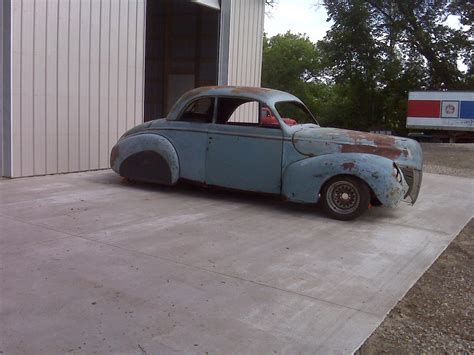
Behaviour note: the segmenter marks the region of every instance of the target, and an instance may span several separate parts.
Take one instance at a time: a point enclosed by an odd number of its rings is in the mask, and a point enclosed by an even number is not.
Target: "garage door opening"
[[[219,10],[188,0],[156,0],[147,2],[146,17],[145,85],[144,110],[144,120],[148,121],[153,119],[165,117],[174,103],[183,93],[192,88],[217,84],[218,76],[219,40],[219,28],[220,14]]]

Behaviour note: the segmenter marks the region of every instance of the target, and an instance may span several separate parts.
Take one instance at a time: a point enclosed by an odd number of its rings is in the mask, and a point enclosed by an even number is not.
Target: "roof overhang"
[[[220,10],[220,0],[191,0],[191,2],[199,4],[216,10]]]

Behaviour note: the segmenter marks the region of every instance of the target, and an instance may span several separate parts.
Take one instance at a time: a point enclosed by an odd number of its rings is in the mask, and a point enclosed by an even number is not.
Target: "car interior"
[[[222,124],[244,126],[257,126],[271,128],[279,128],[280,126],[278,121],[269,108],[257,101],[251,99],[218,97],[218,111],[216,117],[216,124]],[[216,98],[206,97],[193,101],[186,109],[179,120],[189,122],[212,123],[215,103]]]

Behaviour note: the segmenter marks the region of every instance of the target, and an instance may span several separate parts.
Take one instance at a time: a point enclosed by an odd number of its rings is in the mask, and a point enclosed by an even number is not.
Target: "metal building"
[[[173,102],[184,92],[191,88],[209,84],[260,86],[264,6],[264,0],[5,0],[0,3],[1,38],[0,49],[1,102],[2,123],[0,127],[0,167],[2,176],[16,177],[71,172],[107,168],[110,149],[124,131],[143,121],[165,116]]]

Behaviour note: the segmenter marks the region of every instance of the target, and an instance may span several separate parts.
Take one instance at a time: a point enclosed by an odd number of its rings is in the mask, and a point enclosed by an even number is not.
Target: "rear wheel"
[[[122,162],[119,169],[120,175],[132,181],[136,181],[154,183],[158,183],[166,185],[172,185],[172,174],[167,161],[159,154],[153,151],[148,150],[144,150],[131,155]]]
[[[326,214],[332,218],[340,220],[351,220],[357,218],[367,210],[370,202],[370,189],[363,181],[349,176],[338,176],[327,182],[322,189],[321,198],[322,207]]]

